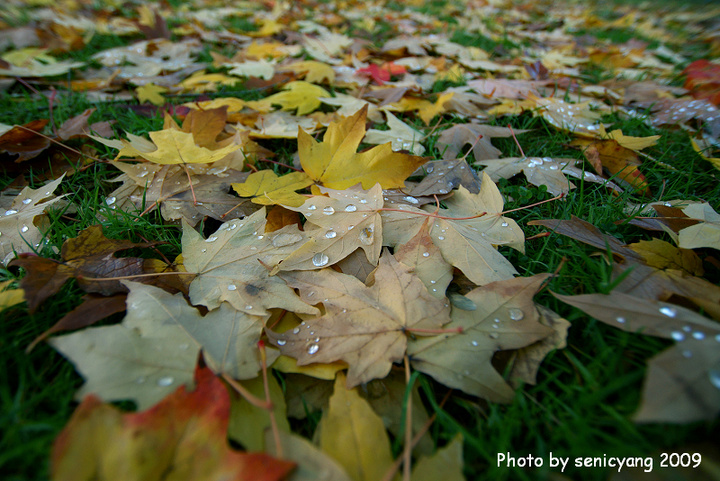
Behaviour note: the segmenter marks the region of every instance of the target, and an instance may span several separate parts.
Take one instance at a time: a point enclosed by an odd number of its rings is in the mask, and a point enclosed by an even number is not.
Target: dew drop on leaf
[[[163,377],[159,379],[158,378],[157,385],[163,387],[164,387],[172,385],[174,382],[174,378],[169,376],[165,377]]]
[[[237,289],[236,285],[232,284],[228,285],[228,290],[231,291],[235,291]]]
[[[9,209],[11,210],[7,210],[4,215],[7,215],[5,216],[16,214],[18,211],[14,209]]]
[[[429,255],[429,252],[425,252],[421,255],[423,255],[423,257],[429,257],[430,253]]]
[[[509,224],[507,223],[509,222],[503,221],[501,224],[502,227],[508,227]]]
[[[518,321],[522,320],[524,317],[524,313],[521,309],[515,308],[510,308],[509,310],[508,308],[508,313],[509,317],[513,320]]]
[[[116,201],[116,197],[113,196],[111,197],[106,198],[106,201],[105,201],[107,205],[111,205],[115,203]]]
[[[704,333],[700,331],[697,331],[692,334],[693,338],[694,338],[698,340],[702,340],[705,338],[705,334]]]
[[[365,245],[370,245],[372,244],[374,239],[373,228],[372,226],[368,226],[361,230],[359,237],[360,242]]]
[[[673,331],[671,334],[672,339],[679,342],[684,340],[685,339],[685,335],[681,332],[677,331]]]
[[[26,233],[29,229],[27,225],[23,225],[21,229],[20,229],[22,233]]]
[[[319,346],[316,344],[312,344],[314,345],[309,346],[307,351],[309,355],[313,355],[314,354],[319,350]]]
[[[623,317],[617,317],[616,320],[618,323],[622,324],[626,323],[626,319]]]
[[[27,198],[23,200],[22,203],[26,205],[32,202],[32,199],[31,198]]]
[[[666,306],[659,308],[659,312],[664,315],[668,317],[674,318],[677,314],[677,310],[674,308]]]
[[[346,206],[345,209],[346,212],[353,212],[357,211],[357,207],[353,204],[350,204]]]
[[[208,238],[207,238],[205,242],[213,242],[217,240],[219,238],[216,236],[212,236]]]
[[[478,342],[474,340],[472,342],[471,340],[471,345],[476,347],[478,346]]]
[[[277,345],[282,346],[286,345],[286,343],[287,341],[282,339],[278,339],[280,340],[277,340]]]
[[[720,370],[716,369],[711,369],[708,374],[709,376],[710,381],[713,386],[719,389],[720,389]]]
[[[253,307],[252,305],[246,305],[245,308],[246,310],[250,310],[254,308]]]
[[[333,207],[329,206],[323,208],[323,213],[326,215],[331,215],[335,213],[335,211]]]
[[[328,264],[329,260],[328,256],[323,253],[318,253],[313,256],[312,261],[313,265],[317,266],[315,267],[320,267],[324,266]]]
[[[331,230],[329,230],[325,235],[326,238],[331,239],[336,237],[337,235],[337,233],[335,231]]]
[[[307,207],[307,210],[316,210],[316,206],[313,204],[312,204]]]
[[[300,330],[300,328],[299,327],[295,327],[292,331],[293,334],[299,334]]]

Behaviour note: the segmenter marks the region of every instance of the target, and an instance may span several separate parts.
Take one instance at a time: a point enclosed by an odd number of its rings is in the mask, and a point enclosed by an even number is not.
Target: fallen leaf
[[[382,144],[387,142],[391,143],[393,150],[406,150],[415,155],[421,155],[425,152],[425,148],[419,143],[424,137],[423,133],[411,127],[400,120],[390,112],[386,111],[385,113],[389,130],[379,130],[371,129],[367,131],[363,141],[370,144]]]
[[[485,398],[492,402],[510,402],[515,393],[491,364],[494,352],[526,347],[553,333],[551,329],[539,323],[539,315],[532,299],[541,284],[547,280],[550,274],[540,274],[535,276],[496,282],[475,289],[464,295],[478,306],[474,312],[453,308],[451,313],[452,321],[443,327],[447,329],[462,328],[462,333],[454,334],[449,333],[412,340],[408,343],[408,354],[414,368],[433,377],[437,381],[451,388],[459,389],[468,394]]]
[[[645,194],[649,194],[649,186],[644,176],[638,168],[641,163],[636,153],[630,149],[620,146],[618,142],[614,140],[589,140],[580,138],[572,141],[571,145],[578,146],[583,149],[583,153],[593,166],[598,173],[602,173],[603,169],[620,182],[631,186]]]
[[[282,71],[291,71],[301,76],[304,75],[307,82],[318,84],[326,82],[331,85],[333,85],[335,81],[335,71],[327,63],[310,60],[300,61],[276,67],[277,70]]]
[[[297,116],[305,115],[317,109],[321,104],[320,97],[331,97],[329,92],[321,87],[305,81],[295,81],[285,84],[283,92],[276,93],[261,100],[247,102],[247,105],[252,108],[258,107],[262,110],[266,109],[272,105],[280,105],[283,110],[288,111],[297,110]]]
[[[463,468],[464,464],[463,459],[463,439],[461,434],[457,434],[452,441],[431,456],[424,456],[419,459],[413,468],[410,481],[433,481],[441,479],[445,481],[464,481]]]
[[[691,275],[702,276],[704,272],[701,260],[693,250],[676,248],[671,244],[660,239],[653,239],[650,241],[640,241],[636,243],[628,245],[628,247],[642,256],[644,263],[652,267],[659,269],[675,269],[684,271]]]
[[[277,307],[298,313],[315,314],[318,310],[301,301],[280,277],[270,276],[265,266],[274,266],[308,239],[296,226],[288,226],[268,234],[265,233],[265,209],[261,208],[251,216],[223,224],[217,231],[206,239],[185,223],[183,230],[183,254],[185,267],[188,272],[195,272],[197,276],[190,286],[190,298],[193,304],[201,304],[215,310],[223,301],[227,301],[236,309],[251,315],[265,316],[268,308]]]
[[[240,443],[247,451],[264,452],[275,443],[266,444],[266,431],[270,431],[271,421],[268,410],[253,405],[235,392],[231,397],[231,411],[228,428],[228,437],[234,441]],[[286,416],[286,408],[283,390],[274,376],[267,376],[268,390],[273,407],[276,425],[281,433],[290,433],[290,426]],[[262,376],[240,382],[243,387],[253,395],[264,400],[266,392]]]
[[[476,173],[467,163],[464,158],[459,158],[452,160],[441,160],[435,161],[425,164],[422,168],[427,174],[420,183],[414,186],[410,192],[411,195],[416,197],[425,196],[431,196],[437,194],[443,195],[447,194],[454,189],[462,185],[472,194],[477,194],[480,190],[480,180]]]
[[[389,439],[382,421],[366,401],[359,396],[357,388],[347,389],[344,375],[339,373],[334,385],[334,390],[327,408],[324,412],[319,428],[320,448],[340,464],[353,481],[376,481],[382,478],[393,462]]]
[[[415,236],[397,248],[394,255],[398,261],[412,268],[415,273],[433,297],[440,299],[445,298],[446,289],[453,279],[453,267],[443,259],[440,249],[434,244],[429,231],[431,220],[427,219]]]
[[[271,170],[262,170],[249,175],[245,182],[232,184],[233,189],[242,197],[253,197],[252,202],[262,205],[283,204],[290,207],[299,207],[306,201],[305,197],[295,192],[313,184],[313,180],[308,177],[304,172],[292,172],[279,177]]]
[[[529,157],[509,158],[486,160],[473,164],[485,166],[483,172],[489,175],[492,180],[497,182],[502,178],[508,179],[523,171],[529,183],[538,186],[545,186],[552,195],[568,194],[570,190],[575,188],[575,185],[568,181],[563,172],[567,166],[574,166],[575,161],[562,161],[549,158]]]
[[[22,126],[14,126],[0,135],[0,152],[5,152],[11,155],[17,155],[15,162],[22,162],[34,158],[51,146],[51,141],[45,136],[38,135],[50,121],[46,119],[32,121]]]
[[[25,301],[24,292],[22,288],[14,288],[16,289],[9,288],[13,281],[0,282],[0,312],[1,312],[13,306],[21,303]]]
[[[148,133],[152,142],[131,134],[126,134],[130,141],[122,140],[123,148],[118,152],[116,159],[122,157],[139,157],[156,164],[169,165],[204,163],[212,163],[241,148],[240,144],[232,144],[217,150],[211,150],[197,145],[192,134],[173,129],[166,129]]]
[[[352,481],[338,462],[303,437],[289,432],[280,431],[279,435],[284,459],[296,463],[297,467],[288,479],[290,481]],[[265,435],[265,444],[270,455],[278,456],[278,449],[274,446],[275,441],[271,432],[267,431]]]
[[[208,369],[197,372],[197,386],[193,392],[187,392],[184,387],[175,390],[159,404],[145,412],[125,413],[91,396],[85,398],[53,444],[51,462],[51,478],[55,481],[79,481],[125,479],[158,479],[171,472],[177,481],[201,479],[280,481],[293,469],[294,463],[273,458],[265,453],[243,453],[234,451],[227,445],[226,432],[231,404],[225,387]]]
[[[410,272],[410,268],[398,263],[387,251],[382,257],[369,287],[359,281],[355,277],[339,273],[332,270],[284,272],[278,275],[292,288],[299,289],[301,298],[310,303],[322,302],[325,309],[325,316],[306,320],[305,324],[282,334],[266,331],[273,344],[278,346],[283,354],[296,358],[299,365],[314,363],[325,363],[342,360],[350,366],[347,381],[349,387],[387,376],[393,362],[398,361],[404,356],[407,343],[406,331],[413,328],[436,329],[448,320],[449,306],[445,301],[432,297],[420,281]]]
[[[284,259],[271,271],[273,275],[279,271],[286,271],[315,269],[332,265],[345,258],[360,247],[365,253],[368,261],[373,265],[377,265],[382,247],[382,223],[379,211],[383,206],[382,189],[377,184],[368,191],[322,189],[328,196],[314,196],[308,199],[300,207],[284,206],[289,209],[300,213],[307,218],[305,229],[309,239]]]
[[[491,138],[498,137],[507,138],[514,134],[519,135],[529,130],[512,130],[506,127],[502,127],[473,123],[466,124],[457,124],[441,133],[436,142],[436,149],[441,152],[444,160],[454,159],[459,157],[460,153],[465,145],[470,145],[475,161],[479,161],[499,158],[503,152],[493,146],[491,142]]]
[[[445,202],[448,208],[439,210],[430,227],[430,234],[434,243],[440,250],[444,259],[450,264],[458,268],[476,285],[512,278],[517,272],[508,260],[498,252],[495,246],[506,245],[520,250],[524,250],[524,234],[515,221],[501,215],[503,210],[503,199],[496,185],[487,175],[483,173],[480,193],[472,195],[462,186]],[[383,244],[396,247],[405,243],[417,233],[429,212],[405,205],[403,209],[382,212],[383,226]]]
[[[720,249],[720,215],[706,202],[701,204],[692,204],[682,209],[683,213],[692,219],[702,220],[702,222],[692,226],[686,227],[679,231],[679,247],[686,249],[690,249],[708,247]]]
[[[717,416],[720,404],[720,351],[717,347],[720,331],[720,324],[683,307],[662,302],[640,298],[614,291],[608,295],[590,294],[575,296],[554,295],[559,299],[582,310],[586,313],[611,326],[629,332],[660,337],[676,341],[675,345],[648,361],[649,368],[643,390],[643,402],[635,416],[635,421],[642,422],[684,423],[713,419]]]
[[[0,264],[7,264],[16,254],[31,252],[40,247],[40,243],[44,237],[35,223],[36,218],[44,214],[45,210],[60,200],[65,196],[53,197],[53,192],[58,188],[65,175],[37,189],[26,187],[14,198],[0,198],[0,210],[4,211],[4,215],[0,216]]]
[[[166,104],[166,99],[162,96],[170,90],[165,87],[156,85],[152,83],[148,83],[139,87],[135,90],[139,102],[142,103],[149,102],[154,105],[160,106]]]
[[[354,115],[345,119],[339,123],[331,123],[321,143],[316,142],[310,135],[301,130],[298,135],[298,146],[300,161],[305,172],[314,180],[331,189],[344,189],[360,183],[364,189],[369,189],[378,183],[384,188],[402,187],[405,179],[426,161],[422,158],[415,156],[393,152],[390,144],[380,145],[360,154],[355,152],[365,134],[365,124],[368,108],[363,108]]]

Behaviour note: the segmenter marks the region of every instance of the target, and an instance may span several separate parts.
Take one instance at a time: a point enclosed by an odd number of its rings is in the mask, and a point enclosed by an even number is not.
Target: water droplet
[[[329,206],[323,208],[323,213],[326,215],[331,215],[335,213],[335,211],[333,207]]]
[[[165,377],[163,377],[159,379],[158,378],[157,385],[163,387],[164,387],[172,385],[174,382],[174,378],[169,376]]]
[[[208,238],[204,241],[207,242],[213,242],[217,240],[219,238],[216,236],[212,236]]]
[[[700,331],[697,331],[692,334],[693,338],[694,338],[698,340],[702,340],[705,338],[705,334],[704,333]]]
[[[438,193],[443,194],[447,194],[449,190],[442,188],[438,190]]]
[[[421,255],[424,257],[429,257],[430,253],[429,255],[429,252],[425,252]]]
[[[626,319],[623,317],[617,317],[616,320],[618,323],[622,324],[626,323]]]
[[[355,226],[353,225],[349,225],[347,228],[348,231],[353,229]]]
[[[331,230],[329,230],[325,235],[326,238],[331,239],[336,237],[337,235],[337,233],[335,231]]]
[[[667,207],[672,207],[672,203],[670,202],[665,202],[663,205]]]
[[[313,204],[312,204],[307,207],[307,210],[316,210],[316,206]]]
[[[509,317],[513,320],[518,321],[522,320],[524,317],[524,313],[521,309],[515,308],[510,308],[509,310],[508,308],[508,313]]]
[[[246,310],[250,310],[254,308],[253,307],[252,305],[246,305],[245,308]]]
[[[105,201],[107,205],[111,205],[115,203],[116,201],[116,197],[113,196],[111,197],[106,198],[106,201]]]
[[[29,229],[30,228],[26,225],[23,225],[21,229],[20,229],[22,233],[26,233]]]
[[[280,340],[277,340],[277,345],[282,346],[286,345],[286,343],[287,341],[282,339],[278,339]]]
[[[496,332],[491,332],[491,333],[487,335],[492,339],[497,339],[499,338],[499,334]]]
[[[207,249],[203,248],[201,251],[201,253],[206,253],[207,251]]]
[[[228,290],[231,291],[235,291],[237,289],[236,285],[232,284],[228,285]]]
[[[672,339],[679,342],[684,340],[685,339],[685,335],[681,332],[677,331],[673,331],[671,334]]]
[[[357,211],[357,207],[353,204],[350,204],[346,206],[345,209],[346,212],[353,212]]]
[[[474,340],[472,342],[471,340],[471,345],[476,347],[478,346],[478,342]]]
[[[22,201],[22,202],[25,206],[26,205],[32,202],[32,199],[31,198],[27,198]]]
[[[438,236],[438,240],[445,240],[445,237],[443,236]]]
[[[145,383],[146,381],[146,377],[144,376],[139,376],[135,381],[136,383],[141,384]]]
[[[317,336],[314,340],[315,343],[318,343],[320,340],[319,336],[318,338]]]
[[[11,210],[7,210],[4,215],[7,215],[5,216],[16,214],[18,211],[14,209],[9,209]]]
[[[293,334],[299,334],[300,330],[300,328],[299,327],[295,327],[292,331]]]
[[[419,200],[412,196],[407,196],[403,197],[404,202],[405,201],[412,204],[419,204]]]
[[[677,310],[676,309],[672,307],[664,306],[659,309],[659,312],[664,315],[668,317],[674,318],[677,314]]]
[[[329,260],[328,256],[323,253],[318,253],[313,256],[312,261],[313,265],[317,266],[315,267],[320,267],[324,266],[328,264]]]
[[[551,164],[549,167],[550,170],[558,170],[559,168],[557,164]]]
[[[363,228],[360,233],[359,238],[360,242],[365,245],[370,245],[373,243],[374,237],[373,230],[373,226],[369,226],[364,228]]]
[[[309,346],[307,350],[308,354],[311,355],[315,354],[319,350],[319,346],[316,344],[312,344],[314,345]]]
[[[692,331],[692,328],[688,325],[682,327],[683,331],[688,332],[688,333]]]
[[[501,224],[502,227],[508,227],[509,224],[507,223],[509,222],[503,221]]]
[[[360,199],[359,203],[360,202],[362,204],[366,204],[369,202],[365,199]]]
[[[683,350],[682,353],[683,357],[687,358],[691,358],[693,355],[692,351],[688,350]]]
[[[263,239],[265,237],[262,235],[258,235],[257,238],[259,240]]]
[[[435,284],[436,282],[436,280],[431,280],[430,282],[431,284]]]
[[[720,370],[716,369],[710,369],[708,375],[709,373],[709,378],[714,387],[720,389]]]

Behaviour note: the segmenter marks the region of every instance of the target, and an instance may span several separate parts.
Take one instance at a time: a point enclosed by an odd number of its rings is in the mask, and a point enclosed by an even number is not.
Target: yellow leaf
[[[198,92],[198,93],[218,90],[217,85],[232,86],[241,80],[236,77],[230,77],[219,73],[205,74],[202,70],[183,81],[178,85],[187,91]]]
[[[306,201],[305,197],[294,191],[307,187],[314,183],[305,172],[295,172],[279,177],[271,170],[262,170],[257,172],[250,174],[244,183],[237,183],[231,184],[234,190],[242,197],[253,197],[252,202],[263,205],[282,204],[289,206],[296,207],[301,205]]]
[[[393,152],[389,143],[378,146],[362,153],[356,153],[356,149],[364,136],[367,106],[339,123],[331,123],[323,138],[323,142],[318,142],[301,129],[298,135],[298,148],[300,161],[304,171],[314,180],[329,188],[341,190],[360,183],[363,189],[369,189],[378,183],[385,189],[403,187],[405,179],[418,167],[426,161],[421,157]]]
[[[187,108],[209,110],[222,107],[227,107],[227,113],[235,112],[239,112],[246,106],[246,102],[240,99],[232,97],[223,97],[211,100],[198,102],[189,102],[182,105]]]
[[[715,168],[720,170],[720,157],[711,157],[706,154],[707,150],[702,147],[695,139],[691,139],[691,143],[695,151],[704,159],[710,162]]]
[[[135,90],[139,101],[142,103],[147,102],[160,106],[165,104],[165,99],[162,94],[169,92],[167,88],[150,83],[139,87]]]
[[[620,129],[611,131],[607,135],[607,137],[616,141],[621,146],[631,150],[638,151],[656,144],[661,137],[660,135],[644,137],[625,136]]]
[[[272,95],[256,102],[248,102],[248,106],[269,106],[275,104],[280,105],[283,110],[287,111],[297,109],[297,116],[305,115],[318,108],[321,104],[320,97],[331,97],[330,93],[321,87],[315,85],[304,81],[297,81],[286,84],[284,91]]]
[[[0,312],[8,308],[25,301],[23,289],[7,289],[13,281],[8,281],[4,282],[0,282]]]
[[[150,132],[151,142],[136,136],[127,135],[132,141],[122,141],[124,146],[117,155],[116,159],[122,157],[141,157],[151,162],[164,165],[177,164],[212,163],[241,148],[238,144],[231,144],[221,149],[211,150],[196,145],[192,134],[172,129]]]
[[[253,41],[250,46],[246,48],[245,53],[247,58],[256,59],[262,59],[268,57],[275,58],[279,58],[287,56],[287,54],[282,43],[278,42],[268,42],[260,44]]]
[[[281,71],[291,71],[300,75],[305,73],[305,81],[313,83],[320,83],[327,81],[331,86],[335,80],[335,73],[331,66],[322,62],[309,60],[297,62],[283,66]]]
[[[435,103],[428,106],[419,110],[418,114],[425,124],[428,125],[435,116],[445,112],[445,104],[454,96],[454,92],[449,92],[442,95],[437,99]]]
[[[691,250],[678,248],[667,242],[660,239],[654,239],[650,241],[641,241],[629,245],[628,247],[642,256],[647,265],[661,269],[675,269],[684,271],[692,275],[698,276],[702,276],[704,272],[702,261],[696,253]]]
[[[328,363],[317,363],[299,366],[296,359],[288,356],[281,355],[272,366],[273,369],[286,373],[297,373],[316,378],[318,379],[331,380],[335,379],[337,373],[348,368],[348,366],[345,362],[339,361]]]
[[[345,376],[340,372],[335,382],[333,395],[330,397],[328,409],[324,412],[320,427],[320,445],[322,450],[337,461],[354,481],[376,481],[382,478],[393,462],[388,436],[381,418],[373,411],[368,402],[359,396],[356,388],[348,390],[345,386]]]
[[[432,456],[424,456],[419,459],[412,472],[411,481],[433,481],[441,479],[444,481],[464,481],[463,470],[463,455],[462,451],[463,439],[461,434],[457,434],[449,444],[442,448],[437,450]]]

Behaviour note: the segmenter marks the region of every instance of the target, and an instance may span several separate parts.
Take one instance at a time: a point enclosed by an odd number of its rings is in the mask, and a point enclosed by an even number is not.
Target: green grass
[[[490,403],[456,392],[441,406],[448,389],[421,373],[416,380],[426,409],[438,416],[429,433],[440,447],[460,432],[464,438],[465,473],[468,479],[511,480],[540,480],[555,472],[546,466],[550,453],[572,458],[594,456],[644,456],[665,451],[683,451],[690,443],[717,442],[719,422],[684,424],[633,424],[631,416],[638,408],[647,361],[671,344],[658,338],[629,334],[609,327],[556,300],[548,291],[564,294],[607,292],[613,284],[609,262],[593,249],[571,239],[556,235],[527,241],[525,254],[509,249],[501,249],[523,276],[559,271],[536,300],[571,321],[567,348],[551,353],[542,365],[537,385],[519,388],[512,403],[504,405]],[[47,344],[41,343],[30,353],[24,352],[30,342],[80,303],[83,292],[72,280],[32,314],[23,305],[0,312],[0,433],[0,471],[8,481],[47,479],[50,445],[74,410],[73,395],[82,382],[71,365]],[[623,207],[629,202],[676,199],[697,199],[720,205],[720,185],[717,172],[694,152],[684,131],[655,130],[638,121],[610,117],[606,119],[629,136],[663,135],[659,144],[644,151],[659,162],[644,161],[642,169],[653,191],[649,199],[630,191],[618,196],[597,185],[571,179],[578,187],[566,199],[511,213],[529,237],[546,231],[526,224],[531,220],[577,216],[627,243],[654,237],[624,222]],[[109,215],[103,199],[116,187],[111,181],[119,172],[108,163],[97,163],[65,180],[59,192],[68,196],[69,207],[50,215],[49,244],[40,254],[55,258],[62,243],[90,225],[102,223],[106,237],[120,239],[161,241],[158,251],[171,260],[181,252],[179,229],[153,213],[140,219],[135,213]],[[126,131],[140,136],[162,127],[161,113],[148,118],[131,108],[136,102],[91,103],[85,95],[60,90],[52,111],[57,125],[88,108],[97,108],[90,121],[114,120],[118,138]],[[574,136],[555,130],[542,119],[526,114],[492,119],[493,124],[533,130],[517,137],[526,156],[583,158],[581,153],[567,146]],[[0,94],[0,123],[21,124],[40,118],[49,118],[48,101],[19,84]],[[553,197],[543,189],[532,186],[521,175],[498,183],[510,210]],[[466,46],[476,46],[492,52],[499,47],[518,48],[509,40],[496,41],[479,34],[458,29],[452,32],[452,40]],[[497,465],[497,453],[509,453],[517,458],[532,454],[545,460],[544,466],[536,471]],[[70,58],[86,59],[98,51],[125,43],[130,39],[98,35],[84,50],[66,55]],[[291,165],[296,141],[273,140],[260,142],[278,154],[277,160]],[[605,480],[613,470],[570,467],[564,474],[571,479]],[[633,30],[584,31],[614,44],[637,38]],[[213,96],[237,96],[251,101],[269,94],[240,88],[222,90]],[[292,421],[296,430],[311,438],[320,418],[315,413],[306,421]],[[513,139],[496,139],[492,142],[507,156],[521,155]],[[592,65],[583,72],[594,81],[606,80],[611,75]],[[237,16],[226,27],[247,32],[255,25]],[[424,141],[429,156],[441,157],[435,144],[439,131]],[[417,11],[437,15],[444,2],[431,2]],[[374,34],[391,35],[390,24],[378,21]],[[94,143],[100,158],[114,158],[114,151]],[[22,272],[2,269],[0,280],[21,278]],[[406,7],[399,1],[387,5],[389,11],[400,12]],[[708,266],[708,278],[718,283],[720,273]],[[28,182],[41,183],[36,171],[26,172]],[[453,84],[444,80],[433,87],[435,93]],[[6,186],[13,176],[0,176],[0,185]],[[181,96],[170,99],[178,104],[191,99]],[[456,121],[446,115],[443,128]],[[431,130],[415,120],[412,127]]]

